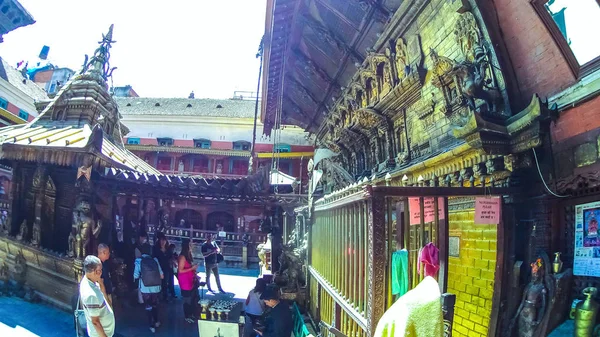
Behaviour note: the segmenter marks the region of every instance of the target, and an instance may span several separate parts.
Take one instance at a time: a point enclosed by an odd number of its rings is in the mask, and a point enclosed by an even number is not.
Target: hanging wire
[[[562,198],[570,197],[572,195],[559,195],[552,191],[550,189],[546,183],[541,171],[536,152],[534,148],[532,148],[533,153],[536,164],[537,170],[544,186],[549,193],[557,197]]]

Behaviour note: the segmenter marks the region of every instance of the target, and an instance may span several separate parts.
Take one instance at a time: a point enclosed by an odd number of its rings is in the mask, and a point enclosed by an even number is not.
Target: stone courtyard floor
[[[66,337],[75,336],[72,314],[55,308],[45,304],[34,304],[15,297],[0,297],[0,336],[13,337]],[[116,327],[116,333],[123,337],[130,337],[155,336],[159,337],[176,336],[198,336],[197,324],[189,324],[184,321],[181,296],[169,303],[160,305],[160,318],[163,325],[153,334],[149,331],[143,306],[126,304],[122,305],[115,305]],[[249,292],[254,286],[259,270],[248,270],[220,268],[222,285],[227,294],[222,295],[204,294],[204,298],[234,298],[240,301],[244,300]],[[205,281],[204,270],[198,269],[203,281]]]

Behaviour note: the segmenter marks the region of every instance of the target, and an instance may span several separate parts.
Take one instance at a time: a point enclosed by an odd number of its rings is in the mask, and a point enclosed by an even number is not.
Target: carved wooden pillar
[[[381,195],[372,193],[372,187],[369,185],[365,187],[365,194],[369,195],[368,204],[368,236],[367,240],[368,244],[367,264],[368,268],[368,282],[367,286],[368,296],[366,315],[368,327],[367,335],[372,336],[376,328],[377,323],[383,314],[385,309],[385,290],[386,250],[385,217],[385,198]]]
[[[19,222],[20,205],[20,201],[22,197],[23,174],[21,170],[21,164],[15,161],[14,161],[12,165],[13,171],[13,175],[10,187],[9,198],[9,210],[10,210],[8,227],[9,231],[9,234],[14,235],[17,225]]]

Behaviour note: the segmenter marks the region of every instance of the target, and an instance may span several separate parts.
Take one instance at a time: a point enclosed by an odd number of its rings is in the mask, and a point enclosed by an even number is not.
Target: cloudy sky
[[[113,74],[114,86],[130,84],[141,97],[186,97],[194,89],[196,98],[230,98],[235,90],[256,91],[259,62],[255,57],[264,29],[266,0],[172,0],[168,1],[148,0],[18,0],[30,12],[36,21],[33,25],[20,28],[4,36],[4,43],[0,43],[0,56],[14,65],[21,60],[30,60],[30,66],[38,61],[37,57],[43,45],[50,46],[49,61],[55,65],[75,69],[80,68],[86,54],[92,55],[102,34],[106,32],[110,24],[114,24],[113,40],[117,41],[111,50],[111,66],[118,67]]]

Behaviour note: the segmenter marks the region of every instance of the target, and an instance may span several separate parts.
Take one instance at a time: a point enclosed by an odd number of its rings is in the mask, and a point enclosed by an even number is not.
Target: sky
[[[600,55],[600,45],[597,35],[600,30],[600,20],[597,19],[600,15],[600,8],[595,0],[557,0],[549,7],[555,14],[565,7],[565,18],[567,34],[570,41],[570,47],[577,59],[580,65],[587,63]]]
[[[91,57],[103,34],[107,32],[110,25],[114,25],[110,65],[119,68],[112,73],[114,86],[131,85],[141,97],[187,97],[193,89],[196,98],[231,98],[235,90],[256,91],[259,62],[256,55],[264,29],[266,0],[172,0],[168,1],[148,0],[18,0],[22,5],[36,20],[34,24],[8,33],[0,45],[0,56],[13,65],[22,60],[30,61],[30,67],[39,61],[38,56],[44,45],[50,46],[48,61],[56,66],[80,69],[86,53]]]

